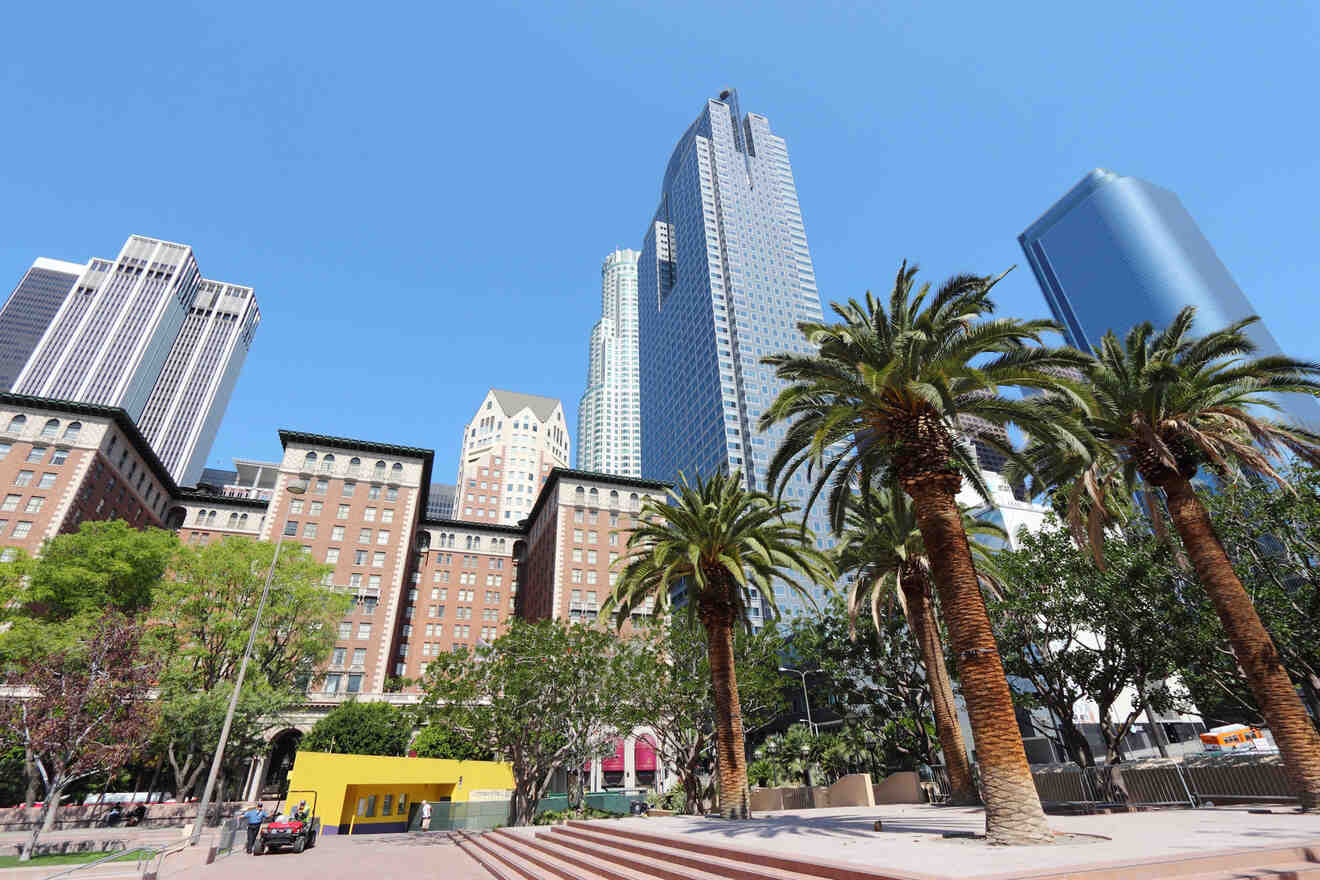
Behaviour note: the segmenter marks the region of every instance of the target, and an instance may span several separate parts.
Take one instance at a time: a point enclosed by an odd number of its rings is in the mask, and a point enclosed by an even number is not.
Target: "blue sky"
[[[470,4],[208,3],[22,4],[6,9],[0,92],[7,132],[0,142],[0,288],[8,289],[37,255],[77,260],[114,254],[130,232],[193,244],[204,275],[254,286],[265,316],[210,460],[277,455],[279,427],[435,448],[437,480],[453,479],[460,431],[490,385],[562,398],[572,424],[584,382],[588,333],[599,312],[599,262],[615,246],[639,247],[671,148],[708,96],[735,85],[745,110],[764,114],[788,142],[823,300],[886,288],[902,258],[917,259],[933,279],[961,270],[989,273],[1022,263],[998,289],[1001,312],[1030,317],[1048,314],[1015,236],[1093,166],[1146,178],[1178,193],[1287,352],[1318,360],[1316,278],[1320,276],[1320,119],[1315,113],[1320,5],[1303,3],[911,4],[891,8],[799,3],[517,4],[499,1]]]

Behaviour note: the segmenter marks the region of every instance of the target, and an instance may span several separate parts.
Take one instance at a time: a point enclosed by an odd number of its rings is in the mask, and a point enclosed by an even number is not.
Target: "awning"
[[[613,756],[603,759],[601,766],[602,772],[622,772],[625,768],[625,746],[624,739],[620,737],[615,739],[615,751]]]
[[[649,736],[643,736],[634,741],[634,761],[636,771],[655,771],[657,766],[655,745]]]

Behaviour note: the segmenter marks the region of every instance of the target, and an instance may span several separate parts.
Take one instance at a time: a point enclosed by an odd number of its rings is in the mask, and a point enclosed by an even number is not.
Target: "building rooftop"
[[[535,416],[542,421],[547,421],[561,403],[559,399],[498,389],[490,389],[500,407],[504,410],[505,414],[511,416],[525,408],[530,408]]]

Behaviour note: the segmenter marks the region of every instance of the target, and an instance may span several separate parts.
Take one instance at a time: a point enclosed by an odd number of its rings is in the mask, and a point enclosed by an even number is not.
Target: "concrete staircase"
[[[547,830],[503,829],[482,833],[454,832],[455,842],[497,880],[941,880],[939,869],[919,875],[854,864],[780,854],[737,845],[649,832],[604,821],[554,825]],[[1140,861],[1017,875],[1024,880],[1286,880],[1320,880],[1320,846],[1285,846],[1272,848],[1213,852],[1191,858]],[[1001,873],[994,880],[1011,880]]]

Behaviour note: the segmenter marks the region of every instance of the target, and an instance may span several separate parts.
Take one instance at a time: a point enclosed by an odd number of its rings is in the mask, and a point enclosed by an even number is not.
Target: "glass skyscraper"
[[[1196,331],[1207,332],[1256,313],[1176,194],[1142,180],[1097,168],[1085,177],[1018,237],[1054,318],[1063,325],[1069,344],[1086,351],[1111,328],[1121,338],[1131,326],[1149,319],[1157,328],[1168,324],[1181,308],[1190,305],[1197,307]],[[1320,405],[1310,398],[1287,394],[1279,400],[1293,418],[1320,427]],[[1281,353],[1278,344],[1261,322],[1246,330],[1261,355]]]
[[[601,317],[591,331],[586,388],[578,407],[577,464],[579,469],[600,473],[637,477],[641,475],[638,373],[637,276],[638,251],[621,248],[606,256],[601,270],[602,298]]]
[[[766,488],[768,461],[784,432],[782,425],[764,434],[756,430],[757,420],[784,384],[760,361],[766,354],[811,350],[795,326],[802,320],[821,320],[821,304],[785,140],[773,134],[767,117],[742,113],[736,92],[725,91],[708,102],[678,142],[663,176],[659,205],[646,232],[638,270],[638,314],[643,478],[674,482],[681,471],[690,476],[741,469],[755,488]],[[830,545],[823,514],[817,508],[807,518],[822,547]],[[797,474],[785,495],[802,505],[809,493],[805,475]],[[780,607],[789,613],[797,603],[781,595]]]

